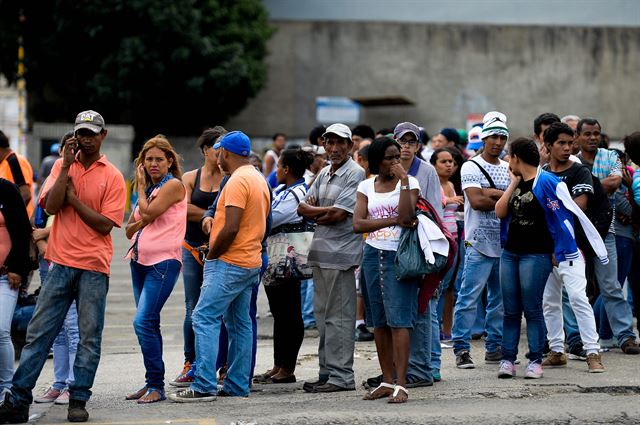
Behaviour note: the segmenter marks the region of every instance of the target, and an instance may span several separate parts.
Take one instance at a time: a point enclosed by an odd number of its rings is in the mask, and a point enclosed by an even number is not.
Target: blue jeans
[[[74,367],[75,382],[69,386],[70,398],[85,401],[89,399],[97,368],[100,360],[101,344],[107,293],[109,284],[109,277],[102,273],[74,268],[53,263],[47,277],[46,283],[40,292],[34,314],[27,331],[27,342],[22,352],[20,364],[13,377],[12,397],[15,404],[26,406],[32,402],[32,391],[40,374],[54,340],[60,331],[71,303],[75,300],[77,305],[80,336]]]
[[[0,394],[11,387],[11,380],[13,376],[14,368],[14,350],[11,338],[11,328],[14,311],[18,296],[18,290],[10,288],[7,275],[1,275],[0,278]]]
[[[133,322],[133,326],[140,344],[146,371],[145,377],[147,388],[163,391],[164,387],[164,375],[165,369],[162,357],[163,347],[160,329],[160,313],[164,305],[174,288],[180,272],[181,265],[178,260],[171,259],[149,266],[142,265],[134,261],[130,262],[134,300],[137,309]]]
[[[302,312],[302,316],[305,328],[307,328],[315,325],[316,322],[315,319],[313,307],[313,294],[314,290],[313,286],[313,282],[312,278],[307,280],[301,281],[301,290]]]
[[[596,257],[594,260],[594,268],[595,274],[599,287],[603,305],[609,320],[608,320],[612,330],[621,345],[628,338],[635,338],[632,328],[633,320],[632,314],[629,305],[624,298],[621,286],[618,280],[618,263],[615,237],[612,233],[608,233],[604,241],[606,247],[609,260],[609,264],[603,265]]]
[[[426,309],[423,313],[418,312],[416,323],[410,336],[410,351],[409,362],[407,371],[407,375],[412,375],[424,380],[428,380],[433,381],[433,369],[431,365],[431,360],[432,330],[430,306],[428,302]]]
[[[252,290],[259,282],[259,268],[248,269],[236,266],[218,259],[205,261],[204,279],[199,300],[192,317],[195,336],[197,365],[194,382],[191,387],[198,392],[213,394],[217,393],[216,362],[218,356],[220,327],[223,317],[229,334],[229,367],[224,383],[224,390],[231,395],[244,396],[249,395],[252,341],[252,328],[249,310]]]
[[[454,325],[452,331],[452,340],[454,344],[454,354],[458,354],[464,350],[470,351],[470,342],[473,326],[476,320],[477,309],[482,297],[484,288],[487,287],[487,300],[485,325],[487,333],[485,345],[486,351],[491,352],[496,351],[502,344],[502,333],[503,311],[499,272],[500,258],[488,257],[471,247],[467,247],[465,258],[465,265],[462,275],[462,282],[454,310]]]
[[[74,381],[74,377],[73,368],[77,352],[77,348],[80,337],[79,333],[77,308],[75,302],[70,307],[65,318],[61,331],[55,339],[53,344],[54,382],[52,387],[58,390],[68,388]]]
[[[432,297],[429,302],[429,307],[431,318],[431,352],[430,365],[432,373],[438,373],[441,368],[441,355],[440,332],[440,320],[441,316],[438,315],[438,310],[439,300],[443,298],[441,294],[440,297]]]
[[[502,359],[514,362],[517,357],[523,311],[526,319],[529,350],[528,358],[532,362],[542,362],[546,331],[542,305],[544,289],[552,267],[551,254],[517,254],[504,250],[502,254],[500,265],[500,273],[504,310],[504,316],[502,346]]]
[[[252,288],[249,310],[252,326],[252,355],[251,362],[250,381],[253,379],[255,368],[257,352],[257,300],[259,289],[259,284],[268,264],[268,255],[264,249],[261,254],[262,264],[260,270],[258,283]],[[229,343],[227,330],[223,320],[220,331],[219,347],[222,347],[219,352],[216,362],[216,371],[227,364],[228,350]]]
[[[196,360],[195,349],[195,339],[192,324],[192,314],[198,301],[200,294],[200,290],[203,279],[203,267],[195,259],[192,254],[183,247],[182,250],[182,270],[184,286],[185,308],[185,316],[183,324],[184,350],[185,361],[192,363]]]

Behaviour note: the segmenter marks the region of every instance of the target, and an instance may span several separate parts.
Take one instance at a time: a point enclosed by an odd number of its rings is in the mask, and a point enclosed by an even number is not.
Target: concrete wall
[[[550,111],[560,115],[573,114],[598,117],[603,124],[603,129],[615,138],[640,128],[640,28],[612,28],[512,26],[493,26],[344,22],[274,22],[277,32],[270,41],[269,74],[267,86],[240,114],[225,125],[229,129],[242,129],[254,136],[268,136],[279,130],[291,136],[305,136],[315,124],[315,96],[340,96],[357,97],[401,95],[415,101],[415,106],[364,108],[362,120],[376,128],[391,126],[400,121],[409,120],[424,126],[430,134],[446,126],[464,127],[467,113],[482,113],[495,109],[506,112],[513,136],[531,134],[533,118],[540,113]]]

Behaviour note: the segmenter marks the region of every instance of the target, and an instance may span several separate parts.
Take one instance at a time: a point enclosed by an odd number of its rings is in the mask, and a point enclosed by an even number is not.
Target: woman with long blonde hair
[[[185,233],[187,205],[186,190],[181,180],[182,172],[179,161],[179,156],[165,137],[159,134],[146,142],[135,162],[136,175],[134,184],[138,194],[138,202],[129,219],[126,229],[127,238],[131,239],[131,247],[127,255],[130,260],[134,298],[137,309],[133,325],[141,347],[146,371],[146,385],[139,390],[126,396],[126,400],[136,400],[141,404],[157,402],[165,399],[164,384],[164,364],[162,358],[162,339],[160,331],[160,312],[175,286],[182,264],[182,242]]]

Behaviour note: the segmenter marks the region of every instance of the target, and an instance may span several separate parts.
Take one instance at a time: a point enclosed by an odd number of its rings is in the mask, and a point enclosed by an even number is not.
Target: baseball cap
[[[250,140],[248,136],[241,131],[232,131],[225,134],[213,147],[214,149],[218,149],[221,147],[228,151],[241,156],[248,157],[251,152]]]
[[[344,124],[336,123],[329,126],[323,134],[323,137],[325,137],[329,134],[334,134],[340,137],[350,140],[352,135],[350,128]]]
[[[309,152],[315,155],[322,155],[326,154],[324,147],[316,145],[312,145],[310,146],[306,146],[301,149],[305,151]]]
[[[468,144],[467,149],[472,150],[479,150],[483,146],[483,142],[480,136],[482,132],[482,125],[477,125],[470,130],[468,134]]]
[[[74,128],[74,132],[80,129],[88,129],[96,133],[100,133],[105,127],[105,123],[103,117],[97,112],[92,110],[88,110],[79,113],[75,120]]]
[[[60,148],[60,143],[55,143],[50,146],[50,153],[55,155],[56,153],[57,155]]]
[[[416,140],[420,140],[420,129],[414,124],[410,122],[404,122],[397,124],[395,128],[393,133],[394,139],[399,140],[404,135],[409,132],[415,135]]]

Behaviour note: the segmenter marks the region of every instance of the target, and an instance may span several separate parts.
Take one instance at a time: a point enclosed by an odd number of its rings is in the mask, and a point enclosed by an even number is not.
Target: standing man
[[[19,190],[27,209],[28,216],[31,217],[35,208],[32,197],[33,189],[33,170],[27,159],[11,150],[8,137],[0,130],[0,177],[15,183]]]
[[[6,394],[4,402],[0,407],[0,423],[7,421],[16,423],[27,422],[33,389],[55,338],[59,332],[72,301],[76,299],[80,335],[74,367],[75,382],[69,386],[68,421],[73,422],[86,422],[89,416],[84,406],[91,395],[91,389],[100,358],[102,333],[113,247],[110,232],[114,226],[119,227],[123,221],[126,190],[122,174],[100,152],[101,145],[107,135],[103,116],[89,109],[77,115],[74,128],[75,136],[67,141],[62,158],[55,163],[46,184],[41,191],[39,201],[48,213],[55,215],[45,257],[51,264],[46,283],[40,293],[34,314],[27,330],[27,343],[22,352],[20,364],[13,378],[12,390]]]
[[[563,328],[563,308],[571,308],[575,314],[582,344],[585,349],[589,372],[595,373],[604,371],[599,351],[600,347],[593,310],[586,295],[585,259],[580,252],[578,258],[561,260],[556,259],[557,265],[555,265],[547,281],[543,296],[543,310],[551,352],[542,363],[542,367],[564,367],[567,363],[565,352],[565,334]],[[573,162],[570,158],[575,132],[566,124],[557,121],[550,124],[544,132],[544,143],[549,156],[549,163],[543,168],[559,177],[567,186],[573,200],[582,211],[586,210],[588,199],[594,193],[592,176],[588,168],[580,163]],[[566,289],[570,304],[563,306],[562,286]],[[571,235],[570,239],[576,239]]]
[[[197,366],[191,387],[170,395],[170,399],[177,402],[196,402],[213,401],[218,396],[249,396],[252,355],[252,324],[250,314],[250,306],[253,288],[258,285],[260,268],[262,264],[262,243],[265,233],[267,218],[270,208],[270,193],[262,175],[249,161],[251,149],[249,138],[242,131],[233,131],[224,135],[220,141],[214,145],[214,149],[219,149],[218,162],[223,171],[231,176],[219,195],[209,241],[210,248],[204,267],[204,276],[199,299],[192,316],[192,324],[195,336]],[[219,350],[220,327],[223,317],[229,337],[228,369],[222,390],[217,391],[216,362]]]
[[[614,208],[612,221],[607,235],[604,240],[609,261],[606,265],[594,259],[594,271],[606,313],[609,319],[610,324],[623,352],[627,354],[640,354],[640,350],[633,329],[633,318],[631,310],[623,295],[622,289],[617,279],[617,256],[614,225],[615,213]],[[580,146],[578,157],[590,170],[595,177],[599,178],[603,189],[611,198],[622,182],[621,163],[616,153],[607,149],[599,148],[601,132],[601,124],[594,118],[582,118],[577,125],[577,139]]]
[[[298,207],[298,213],[308,219],[316,220],[317,225],[308,257],[308,264],[313,267],[314,293],[314,309],[319,335],[319,379],[314,382],[306,382],[302,388],[307,392],[330,392],[355,390],[353,366],[354,336],[356,302],[355,269],[362,261],[362,237],[353,231],[352,218],[355,205],[357,185],[366,178],[364,170],[354,162],[350,155],[353,144],[349,127],[338,123],[329,126],[324,134],[326,152],[331,164],[321,170],[308,192],[307,197]]]
[[[505,114],[493,111],[484,116],[481,137],[484,143],[482,154],[464,163],[461,170],[461,181],[465,196],[464,216],[466,254],[461,286],[454,310],[454,325],[452,331],[452,338],[457,367],[463,369],[475,368],[470,353],[471,330],[476,316],[476,310],[486,286],[487,289],[486,326],[487,333],[485,363],[499,363],[502,357],[501,352],[503,313],[502,296],[499,275],[499,267],[501,252],[501,223],[495,212],[495,205],[510,183],[508,163],[499,159],[509,136]]]

